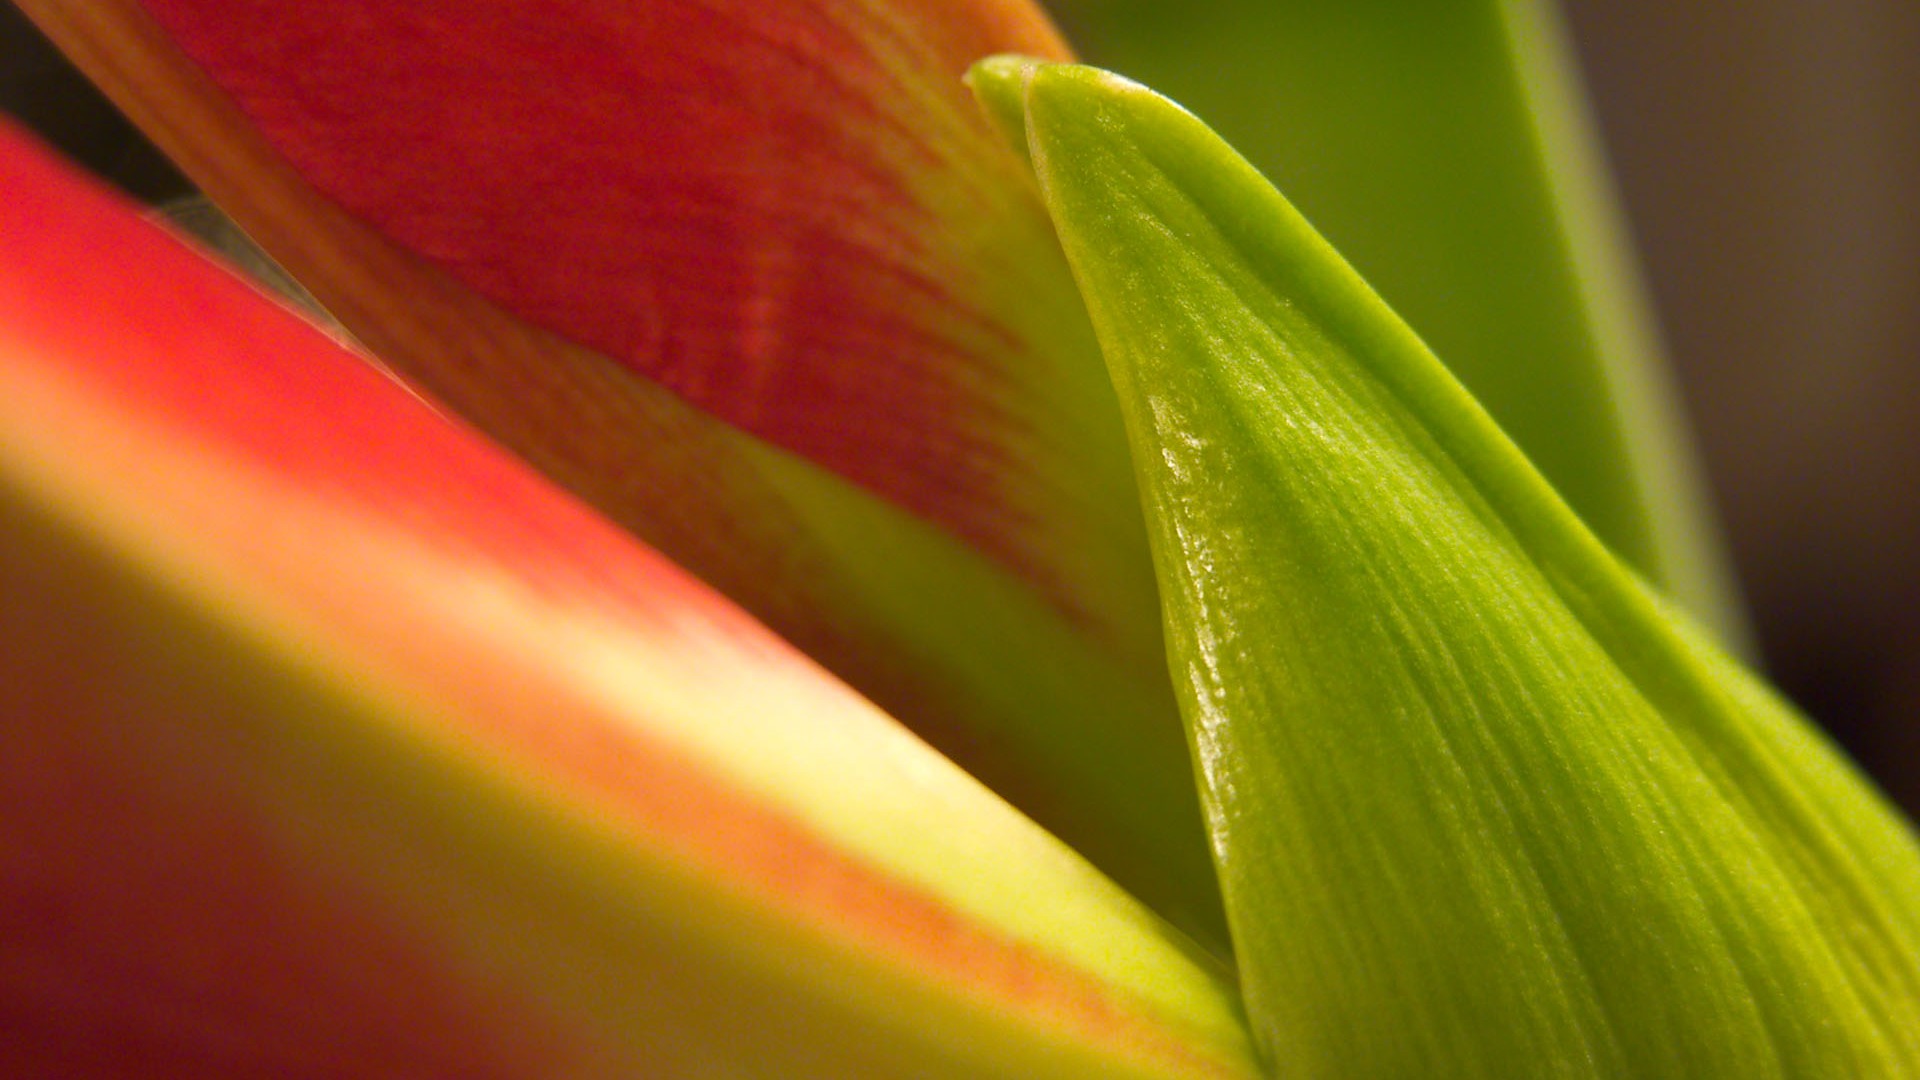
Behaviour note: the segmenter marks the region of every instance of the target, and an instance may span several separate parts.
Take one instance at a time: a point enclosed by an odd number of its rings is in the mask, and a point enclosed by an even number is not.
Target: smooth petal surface
[[[716,595],[111,199],[77,184],[37,149],[8,134],[0,152],[0,654],[0,1012],[0,1064],[9,1075],[642,1076],[1244,1076],[1252,1072],[1229,981],[1181,937],[1054,839]]]
[[[1026,83],[1026,126],[1033,161],[1108,356],[1135,444],[1186,715],[1198,757],[1249,1014],[1261,1049],[1280,1075],[1886,1076],[1920,1071],[1920,851],[1907,827],[1805,722],[1679,618],[1593,536],[1454,378],[1262,177],[1188,113],[1136,84],[1091,69],[1000,64],[976,77]]]
[[[1025,3],[697,2],[361,0],[291,5],[232,0],[28,0],[22,5],[225,208],[382,359],[834,670],[1217,949],[1226,937],[1159,637],[1156,593],[1119,419],[1083,308],[1025,171],[982,122],[958,80],[967,63],[994,48],[1063,53],[1045,19]]]
[[[1204,0],[1178,5],[1136,0],[1060,0],[1055,6],[1090,60],[1160,88],[1199,113],[1280,188],[1448,365],[1601,539],[1735,646],[1748,645],[1745,622],[1674,397],[1648,307],[1554,0]]]

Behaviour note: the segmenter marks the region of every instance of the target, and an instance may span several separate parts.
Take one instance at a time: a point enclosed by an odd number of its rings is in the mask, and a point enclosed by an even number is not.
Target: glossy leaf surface
[[[363,0],[293,5],[215,0],[30,0],[22,5],[210,193],[382,360],[755,615],[905,721],[1211,946],[1224,951],[1224,927],[1158,635],[1156,593],[1118,416],[1084,312],[1028,177],[977,115],[958,80],[967,62],[995,48],[1064,53],[1043,16],[1025,3],[692,2]]]
[[[1033,161],[1112,368],[1135,447],[1181,686],[1256,1040],[1280,1075],[1532,1075],[1839,1076],[1904,1074],[1920,1068],[1920,857],[1910,829],[1799,717],[1677,615],[1592,536],[1471,396],[1275,190],[1190,114],[1137,85],[1092,69],[999,62],[975,74],[1001,117],[1023,119]]]
[[[1245,1076],[1252,1072],[1227,978],[1173,931],[1066,848],[715,594],[115,201],[80,184],[24,139],[7,133],[0,148],[0,572],[0,920],[0,1063],[17,1075],[633,1076]]]
[[[1055,6],[1090,60],[1156,86],[1198,112],[1280,188],[1459,377],[1594,531],[1635,567],[1737,646],[1747,645],[1744,621],[1661,354],[1655,322],[1632,264],[1630,248],[1554,0],[1202,0],[1176,5],[1150,0],[1063,0]]]

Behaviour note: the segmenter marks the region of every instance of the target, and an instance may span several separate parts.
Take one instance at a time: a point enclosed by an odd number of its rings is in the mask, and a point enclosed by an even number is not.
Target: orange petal
[[[104,195],[78,186],[38,150],[8,135],[0,145],[0,559],[0,917],[11,945],[0,963],[0,1063],[15,1071],[123,1075],[853,1075],[1252,1075],[1229,983],[1169,929],[1062,846],[714,594]]]

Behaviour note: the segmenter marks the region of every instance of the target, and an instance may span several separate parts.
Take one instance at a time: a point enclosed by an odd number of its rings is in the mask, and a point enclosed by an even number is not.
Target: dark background
[[[1742,580],[1774,680],[1832,729],[1911,812],[1920,811],[1920,5],[1911,0],[1568,0],[1566,8]]]
[[[1566,11],[1772,677],[1834,732],[1910,811],[1920,810],[1920,479],[1920,5],[1911,0],[1567,0]],[[68,151],[150,201],[186,192],[187,186],[51,53],[11,7],[0,3],[0,109],[24,117]]]

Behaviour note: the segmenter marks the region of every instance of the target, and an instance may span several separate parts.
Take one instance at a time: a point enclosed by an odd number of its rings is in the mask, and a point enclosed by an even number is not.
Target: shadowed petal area
[[[0,623],[0,922],[25,943],[0,960],[0,1063],[68,1075],[1229,1076],[1252,1075],[1229,980],[1182,938],[1066,848],[716,595],[128,210],[66,177],[42,152],[9,134],[0,150],[0,587],[8,598]]]
[[[1084,310],[1027,172],[986,127],[958,79],[966,63],[989,48],[1062,52],[1046,21],[1025,3],[662,3],[369,0],[293,5],[215,0],[28,0],[22,5],[190,175],[380,358],[636,535],[723,592],[940,747],[1210,946],[1224,952],[1225,933],[1158,632],[1157,598],[1119,417]]]

